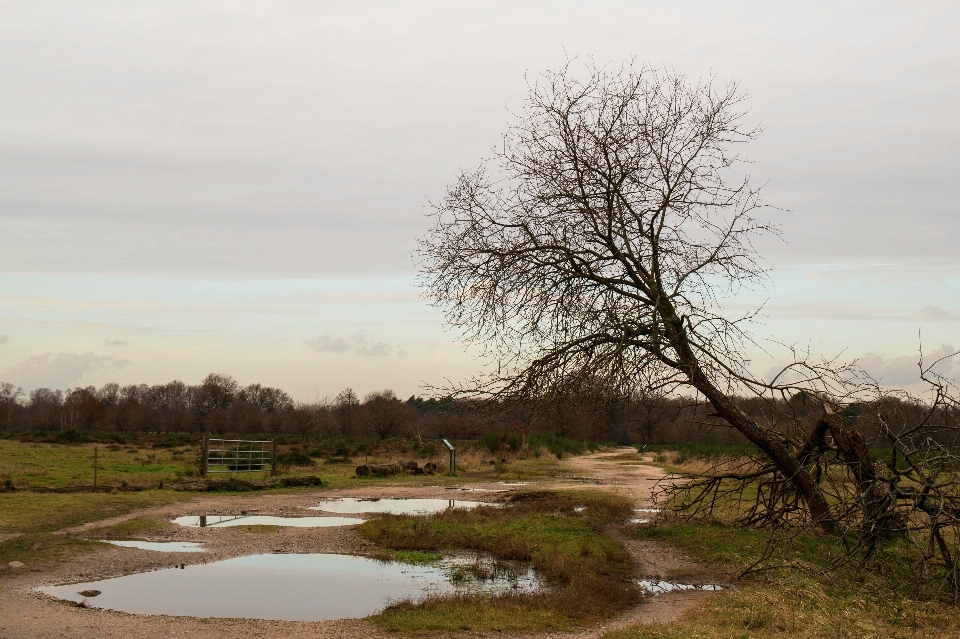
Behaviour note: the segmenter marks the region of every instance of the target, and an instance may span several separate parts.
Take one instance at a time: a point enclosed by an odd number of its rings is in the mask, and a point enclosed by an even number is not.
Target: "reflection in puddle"
[[[256,515],[248,516],[221,516],[206,515],[204,516],[184,516],[176,518],[172,522],[182,526],[195,527],[225,527],[247,525],[269,525],[293,527],[325,527],[348,526],[363,523],[364,519],[345,517],[287,517]]]
[[[657,508],[635,508],[633,512],[641,513],[645,513],[658,514],[662,511]]]
[[[403,514],[426,514],[439,512],[453,508],[461,508],[468,509],[483,505],[497,505],[474,501],[439,499],[392,499],[388,498],[378,499],[341,498],[322,502],[318,505],[309,509],[335,513],[380,513]]]
[[[97,540],[102,542],[118,546],[136,548],[146,550],[166,552],[204,552],[202,544],[195,542],[154,542],[138,540]]]
[[[689,591],[693,590],[704,591],[720,591],[724,589],[722,586],[714,584],[705,584],[701,585],[685,584],[660,580],[639,580],[640,587],[647,592],[654,595],[677,591]]]
[[[456,572],[456,561],[443,565],[417,566],[347,555],[325,554],[269,554],[243,557],[217,562],[131,575],[94,582],[39,588],[42,593],[77,602],[82,600],[81,591],[98,590],[100,594],[86,605],[138,614],[310,621],[364,617],[378,612],[391,602],[431,594],[453,593],[464,589],[502,592],[527,583],[521,579],[496,577],[479,583],[469,570]]]
[[[636,524],[645,524],[650,523],[650,519],[646,518],[634,518],[629,520],[629,523]]]

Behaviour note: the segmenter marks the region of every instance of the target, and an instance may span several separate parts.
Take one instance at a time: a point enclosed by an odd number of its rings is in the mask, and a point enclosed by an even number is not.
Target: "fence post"
[[[94,455],[94,487],[96,488],[98,484],[97,472],[98,460],[98,447],[95,446]]]
[[[206,476],[208,468],[209,440],[208,436],[204,435],[202,438],[201,453],[201,466],[200,470],[201,476]]]
[[[271,474],[277,474],[277,444],[276,440],[272,440],[272,453],[271,462],[272,460]]]

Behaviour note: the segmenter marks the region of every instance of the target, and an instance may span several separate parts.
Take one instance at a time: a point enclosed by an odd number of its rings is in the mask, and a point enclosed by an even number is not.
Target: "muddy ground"
[[[211,528],[176,527],[149,537],[153,541],[203,541],[205,553],[165,553],[112,546],[74,559],[49,570],[39,571],[30,567],[8,568],[0,574],[0,638],[116,637],[161,638],[196,636],[207,638],[257,637],[295,639],[302,637],[395,637],[360,619],[317,622],[290,622],[135,615],[75,606],[32,591],[37,586],[81,582],[164,568],[181,563],[205,563],[231,557],[272,552],[369,554],[375,549],[353,532],[352,527],[267,529]],[[87,530],[138,517],[151,516],[169,519],[183,515],[242,514],[316,516],[324,513],[304,509],[324,499],[340,497],[410,497],[499,501],[511,491],[532,488],[580,488],[607,491],[628,497],[639,507],[651,507],[654,486],[665,478],[662,469],[649,465],[630,447],[565,460],[561,477],[546,478],[523,485],[492,483],[469,484],[457,487],[380,485],[340,490],[320,489],[285,495],[231,495],[201,494],[192,500],[61,531],[65,534],[85,538]],[[594,638],[614,628],[639,623],[668,622],[703,602],[711,593],[694,591],[651,596],[635,608],[597,628],[538,637]],[[697,582],[715,582],[719,577],[688,559],[668,544],[623,540],[639,566],[637,578],[673,578]]]

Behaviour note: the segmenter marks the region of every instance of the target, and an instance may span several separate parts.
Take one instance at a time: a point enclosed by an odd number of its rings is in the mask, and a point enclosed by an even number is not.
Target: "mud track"
[[[73,559],[50,570],[8,569],[0,577],[0,638],[19,639],[65,637],[90,638],[113,637],[135,637],[144,639],[199,636],[209,639],[248,637],[284,639],[350,637],[373,639],[396,637],[361,619],[320,622],[292,622],[136,615],[74,606],[33,592],[32,588],[47,584],[80,582],[169,567],[177,563],[205,563],[236,556],[275,552],[306,553],[369,553],[374,549],[349,528],[282,528],[265,533],[233,528],[191,528],[171,527],[149,539],[157,541],[203,541],[206,553],[163,553],[127,548],[108,548]],[[659,468],[645,464],[634,448],[624,448],[568,459],[561,464],[561,476],[524,485],[474,484],[460,488],[399,486],[384,484],[349,490],[315,490],[286,495],[198,495],[196,499],[61,531],[82,538],[89,529],[117,523],[135,517],[150,516],[171,519],[179,515],[248,513],[298,516],[323,514],[302,509],[330,497],[426,497],[494,501],[503,498],[508,491],[524,488],[563,489],[580,488],[610,492],[630,498],[639,507],[650,507],[655,485],[666,478]],[[648,597],[639,606],[599,627],[579,631],[533,635],[545,639],[574,639],[598,637],[610,630],[639,623],[660,623],[672,621],[713,595],[694,591]],[[667,544],[621,539],[638,563],[638,577],[674,578],[706,583],[716,577]],[[469,632],[470,637],[481,637],[483,633]]]

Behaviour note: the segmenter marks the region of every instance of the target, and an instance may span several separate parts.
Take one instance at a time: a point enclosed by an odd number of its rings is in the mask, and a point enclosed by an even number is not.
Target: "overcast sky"
[[[809,345],[815,353],[861,358],[891,386],[911,383],[921,334],[927,353],[960,346],[960,220],[956,192],[960,182],[960,3],[713,2],[385,3],[43,2],[0,3],[0,378],[25,388],[199,380],[211,371],[284,388],[300,399],[312,399],[351,386],[361,393],[390,387],[405,396],[478,370],[478,364],[419,297],[410,252],[427,225],[424,213],[461,168],[473,168],[494,147],[527,93],[527,80],[574,57],[618,64],[627,59],[722,83],[735,79],[750,96],[750,118],[765,131],[745,152],[784,238],[758,247],[774,270],[768,291],[738,300],[745,307],[766,301],[762,334]],[[757,352],[758,373],[776,362]]]

